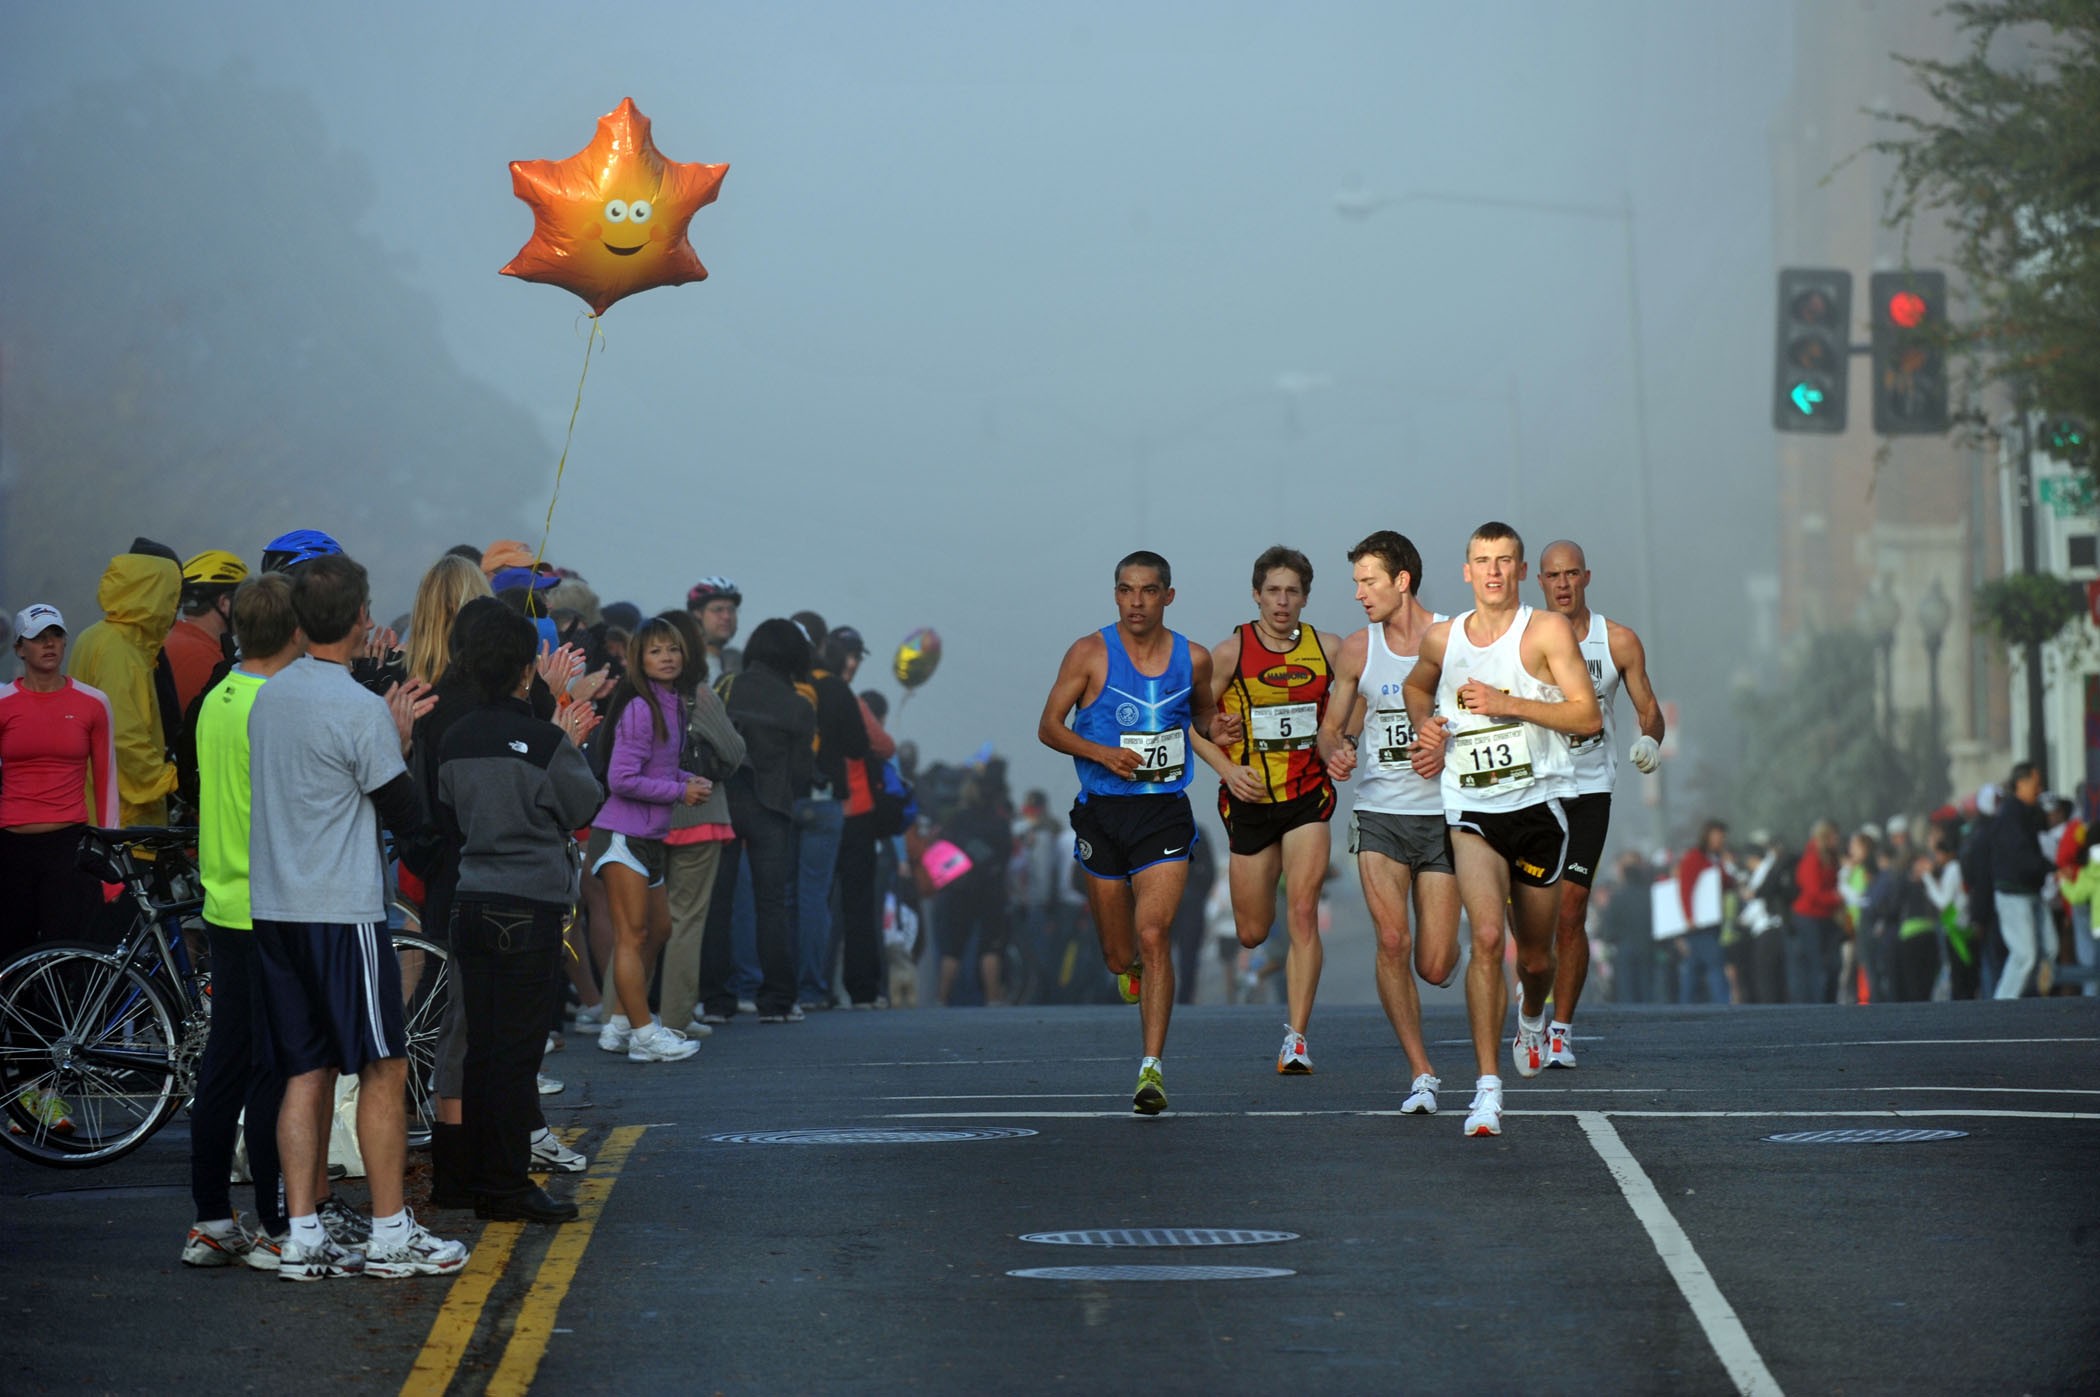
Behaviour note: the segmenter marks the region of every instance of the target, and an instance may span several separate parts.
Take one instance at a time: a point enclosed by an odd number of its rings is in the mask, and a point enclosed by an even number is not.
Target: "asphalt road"
[[[12,1393],[334,1389],[345,1392],[1110,1392],[2061,1393],[2100,1391],[2100,999],[1852,1008],[1592,1010],[1582,1015],[1581,1068],[1510,1083],[1502,1138],[1461,1137],[1471,1077],[1460,1009],[1441,1002],[1428,1011],[1446,1106],[1435,1118],[1396,1117],[1406,1068],[1376,1007],[1331,1005],[1312,1024],[1313,1077],[1278,1078],[1273,1009],[1202,1007],[1177,1016],[1166,1062],[1172,1111],[1154,1120],[1127,1113],[1139,1046],[1135,1010],[1078,1008],[818,1014],[799,1026],[730,1025],[687,1064],[634,1066],[573,1033],[549,1069],[569,1083],[548,1114],[594,1156],[592,1171],[553,1184],[585,1201],[587,1226],[484,1228],[465,1214],[428,1213],[435,1229],[475,1240],[478,1261],[458,1280],[288,1285],[247,1270],[190,1271],[175,1260],[188,1221],[186,1128],[179,1120],[134,1156],[89,1173],[55,1173],[0,1155],[0,1389]],[[1289,1241],[1158,1248],[1037,1244],[1023,1234],[1111,1229],[1266,1229]],[[1256,1267],[1284,1274],[1232,1279],[1058,1279],[1014,1275],[1038,1267]],[[1958,1138],[1900,1143],[1777,1143],[1771,1134],[1866,1128],[1964,1132]],[[880,1143],[822,1131],[1015,1132],[999,1138]],[[724,1135],[819,1131],[817,1142],[758,1144]]]

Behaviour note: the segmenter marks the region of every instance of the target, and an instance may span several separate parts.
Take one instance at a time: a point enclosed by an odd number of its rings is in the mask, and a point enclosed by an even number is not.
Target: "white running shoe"
[[[1549,1028],[1547,1039],[1547,1050],[1544,1065],[1549,1068],[1575,1068],[1577,1064],[1576,1056],[1572,1048],[1572,1031]]]
[[[363,1274],[385,1279],[403,1278],[421,1275],[446,1275],[456,1273],[464,1267],[471,1254],[461,1242],[434,1237],[410,1213],[404,1237],[392,1243],[382,1241],[377,1229],[372,1243],[366,1248]]]
[[[219,1235],[206,1230],[201,1224],[195,1225],[188,1231],[180,1255],[181,1263],[193,1267],[217,1267],[243,1264],[255,1244],[255,1237],[236,1216],[228,1233]]]
[[[1416,1076],[1413,1080],[1410,1093],[1401,1105],[1400,1110],[1402,1114],[1434,1114],[1438,1111],[1437,1093],[1441,1085],[1440,1078],[1431,1074],[1425,1073]]]
[[[539,1095],[545,1096],[559,1094],[565,1090],[565,1083],[560,1080],[552,1078],[542,1073],[536,1075],[537,1090]]]
[[[567,1146],[546,1127],[542,1127],[531,1137],[531,1162],[533,1168],[566,1173],[582,1172],[588,1165],[587,1157]]]
[[[1526,1027],[1520,1010],[1518,1021],[1518,1030],[1512,1044],[1515,1068],[1519,1076],[1527,1078],[1537,1075],[1544,1065],[1545,1045],[1545,1036],[1542,1025],[1536,1028]]]
[[[1279,1074],[1303,1075],[1314,1071],[1304,1036],[1288,1026],[1277,1059],[1277,1070]]]
[[[600,1026],[604,1020],[604,1009],[602,1004],[580,1007],[574,1017],[574,1025],[580,1030]]]
[[[293,1239],[282,1243],[277,1274],[281,1280],[304,1282],[360,1275],[366,1267],[363,1253],[345,1248],[332,1240],[325,1240],[316,1246],[306,1248]]]
[[[1502,1100],[1502,1085],[1499,1078],[1483,1077],[1478,1080],[1464,1128],[1467,1137],[1499,1136],[1501,1132]]]
[[[607,1021],[600,1029],[598,1039],[598,1047],[603,1051],[611,1053],[626,1053],[629,1049],[633,1031],[629,1026]]]
[[[698,1053],[699,1044],[657,1023],[652,1023],[632,1032],[627,1052],[628,1059],[633,1062],[660,1062],[679,1061]]]
[[[703,1039],[712,1036],[713,1028],[696,1016],[686,1026],[683,1031],[684,1035],[690,1039]]]

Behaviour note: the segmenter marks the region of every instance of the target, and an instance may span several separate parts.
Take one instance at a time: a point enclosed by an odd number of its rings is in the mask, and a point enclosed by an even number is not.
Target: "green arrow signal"
[[[1791,391],[1790,397],[1797,409],[1805,416],[1812,416],[1816,406],[1824,400],[1824,393],[1807,383],[1797,383]]]

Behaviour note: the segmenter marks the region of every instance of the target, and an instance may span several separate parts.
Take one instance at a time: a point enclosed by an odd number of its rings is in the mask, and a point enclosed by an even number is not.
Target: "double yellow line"
[[[520,1306],[501,1359],[485,1390],[489,1397],[522,1397],[529,1389],[547,1349],[561,1302],[569,1289],[605,1203],[625,1162],[647,1126],[625,1126],[614,1129],[574,1194],[580,1217],[559,1227]],[[490,1223],[485,1229],[466,1268],[456,1278],[403,1388],[401,1397],[441,1397],[449,1388],[481,1322],[487,1301],[507,1267],[525,1226],[518,1223]]]

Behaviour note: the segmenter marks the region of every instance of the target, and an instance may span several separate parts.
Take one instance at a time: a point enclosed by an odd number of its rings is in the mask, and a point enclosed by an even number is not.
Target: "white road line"
[[[1031,1100],[1060,1100],[1064,1099],[1093,1100],[1118,1099],[1120,1094],[1111,1092],[1067,1093],[1017,1093],[958,1094],[944,1095],[905,1095],[881,1097],[876,1099],[895,1102],[933,1101],[1008,1100],[1026,1101]]]
[[[1587,1115],[1647,1119],[1875,1118],[1882,1119],[1941,1118],[2100,1121],[2100,1112],[2041,1111],[1977,1108],[1945,1109],[1771,1110],[1688,1110],[1682,1111],[1611,1109],[1596,1111],[1561,1108],[1526,1109],[1505,1107],[1505,1116],[1580,1118]],[[1012,1110],[932,1111],[884,1113],[880,1119],[1099,1119],[1128,1117],[1134,1113],[1121,1110],[1095,1111]],[[1183,1117],[1291,1118],[1333,1116],[1399,1117],[1403,1113],[1394,1109],[1336,1109],[1221,1111],[1179,1111],[1171,1113]]]
[[[1647,1233],[1738,1390],[1745,1397],[1777,1397],[1782,1392],[1729,1303],[1646,1174],[1604,1114],[1583,1111],[1575,1116]]]
[[[2019,1045],[2100,1042],[2100,1036],[2074,1037],[1941,1039],[1937,1040],[1845,1040],[1790,1043],[1755,1043],[1740,1045],[1746,1048],[1779,1049],[1851,1046],[1952,1046],[1975,1045]]]
[[[827,1068],[867,1068],[1020,1065],[1037,1066],[1044,1065],[1044,1059],[1032,1058],[1028,1059],[958,1059],[891,1061],[852,1061],[827,1064]],[[1058,1064],[1127,1062],[1128,1055],[1095,1057],[1057,1058]]]

